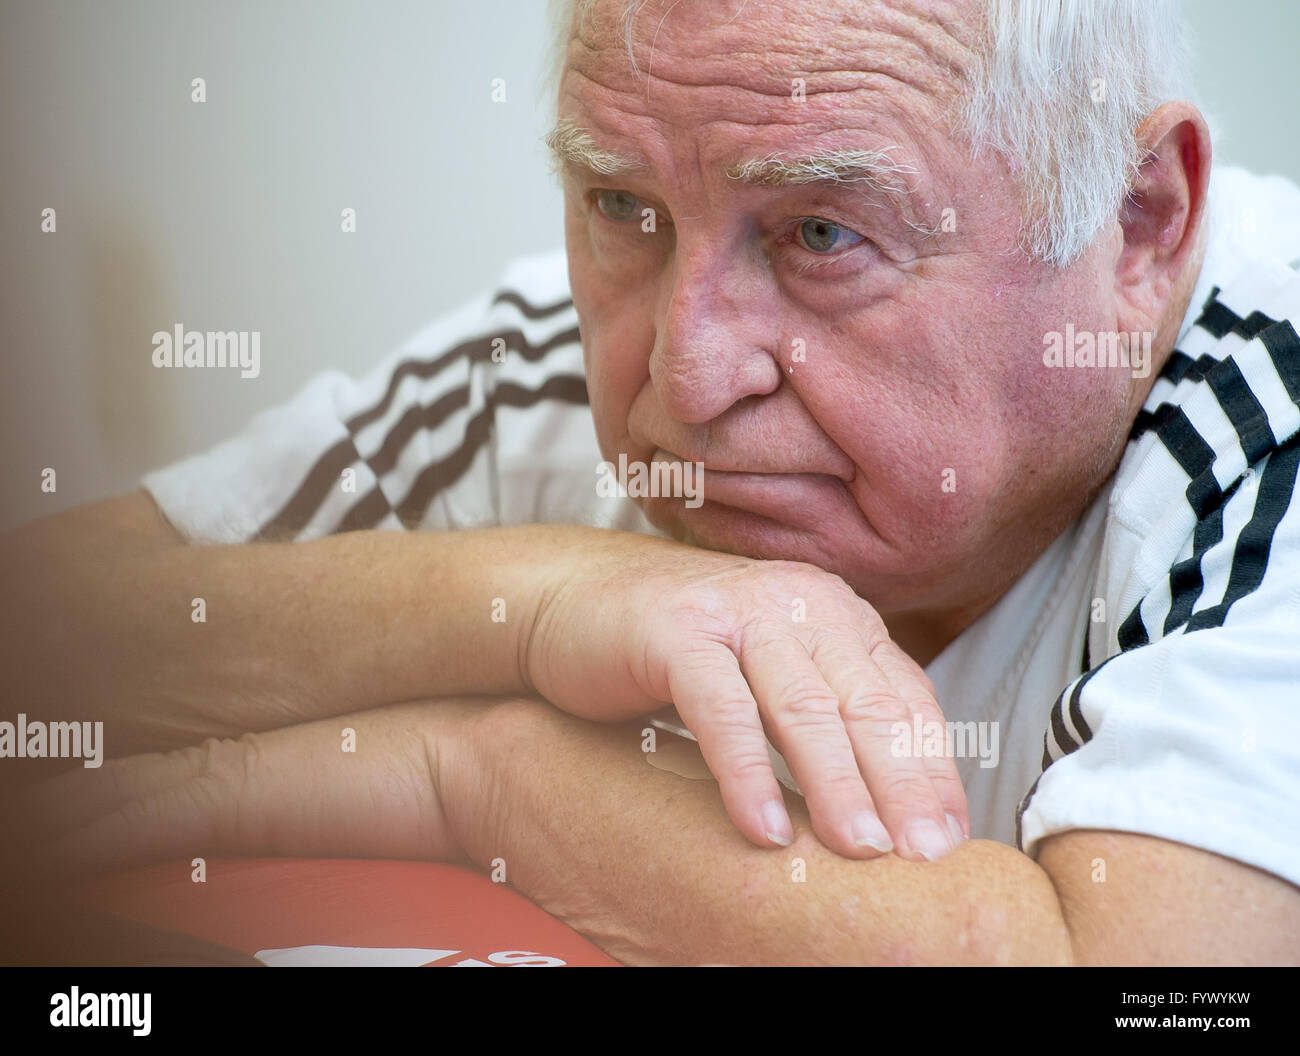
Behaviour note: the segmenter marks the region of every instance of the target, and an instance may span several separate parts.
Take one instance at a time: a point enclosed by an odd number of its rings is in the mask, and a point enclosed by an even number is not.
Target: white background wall
[[[253,413],[287,398],[326,365],[359,374],[427,320],[491,284],[509,257],[562,244],[560,200],[541,145],[551,100],[540,91],[549,36],[543,0],[279,0],[204,2],[176,0],[4,0],[0,5],[0,331],[4,371],[0,400],[0,531],[58,509],[130,490],[145,470],[209,446],[240,428]],[[1219,157],[1300,180],[1295,57],[1300,53],[1300,0],[1184,0],[1198,43],[1198,82],[1220,128]],[[197,330],[261,330],[263,369],[255,381],[231,372],[157,370],[150,363],[151,335],[178,322]],[[57,209],[57,234],[40,232],[41,209]],[[57,493],[40,491],[42,468],[57,468]],[[340,211],[356,209],[358,233],[341,233]],[[194,77],[206,78],[207,102],[190,102]],[[495,77],[506,80],[506,103],[490,99]]]

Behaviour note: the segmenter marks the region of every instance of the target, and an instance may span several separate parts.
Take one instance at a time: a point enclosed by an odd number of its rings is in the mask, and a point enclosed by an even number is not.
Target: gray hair
[[[1001,156],[1019,177],[1022,200],[1021,249],[1031,258],[1063,268],[1077,259],[1118,212],[1144,159],[1133,132],[1162,102],[1192,98],[1189,76],[1190,51],[1177,0],[985,0],[984,32],[957,120],[957,132],[967,138],[976,158],[989,150]],[[550,0],[556,35],[552,84],[558,85],[574,22],[589,15],[597,0]],[[623,0],[624,37],[634,71],[633,26],[637,12],[648,0]]]

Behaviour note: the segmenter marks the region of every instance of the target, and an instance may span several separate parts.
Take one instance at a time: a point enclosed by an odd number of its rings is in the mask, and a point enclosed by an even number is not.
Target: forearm
[[[439,776],[441,801],[459,842],[480,866],[504,858],[509,883],[628,963],[866,963],[1064,963],[1070,959],[1069,940],[1053,884],[1037,865],[1011,847],[973,840],[936,863],[915,864],[891,855],[868,861],[842,859],[813,838],[802,802],[790,796],[797,837],[790,849],[766,850],[752,846],[729,824],[713,781],[689,780],[647,765],[639,724],[604,728],[527,703],[509,703],[481,713],[461,755],[443,759]]]
[[[107,720],[105,734],[112,754],[190,743],[201,737],[272,728],[394,701],[462,693],[526,693],[519,651],[538,603],[546,553],[582,544],[565,536],[583,529],[535,527],[452,533],[356,532],[301,544],[269,543],[235,546],[190,546],[162,523],[145,496],[137,496],[40,521],[4,538],[1,557],[7,591],[0,618],[0,649],[15,699],[30,719]]]
[[[407,702],[236,738],[208,739],[201,745],[110,760],[98,769],[78,768],[0,799],[0,885],[8,879],[41,884],[168,859],[190,860],[193,856],[360,857],[466,862],[440,810],[433,764],[439,745],[486,705],[483,697]],[[339,736],[343,727],[353,731],[346,747]]]

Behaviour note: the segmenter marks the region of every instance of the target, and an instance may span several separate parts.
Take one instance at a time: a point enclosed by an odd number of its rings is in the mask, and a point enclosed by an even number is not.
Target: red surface
[[[77,893],[89,904],[142,923],[198,937],[251,954],[268,949],[309,946],[388,948],[428,948],[456,953],[435,960],[436,966],[454,966],[466,960],[484,964],[510,960],[507,951],[523,951],[561,960],[569,966],[613,966],[616,961],[518,893],[475,872],[455,866],[417,862],[354,860],[207,860],[205,883],[194,883],[189,862],[167,863],[99,878],[80,887]]]

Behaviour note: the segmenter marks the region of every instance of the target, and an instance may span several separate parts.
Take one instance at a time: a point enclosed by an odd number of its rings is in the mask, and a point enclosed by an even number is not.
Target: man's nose
[[[763,289],[763,276],[740,261],[726,260],[713,253],[682,254],[680,243],[650,365],[651,380],[663,409],[676,421],[693,424],[711,421],[743,398],[773,393],[781,383],[780,369],[771,351],[775,337],[770,291]]]

